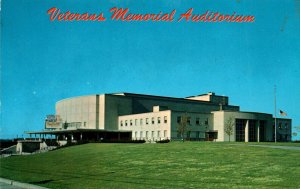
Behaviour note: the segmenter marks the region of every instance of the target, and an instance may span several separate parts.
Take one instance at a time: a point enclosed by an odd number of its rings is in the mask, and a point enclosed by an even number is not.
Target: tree
[[[229,143],[230,141],[231,135],[233,135],[234,127],[235,124],[234,119],[233,117],[229,117],[225,123],[224,127],[224,131],[229,137]]]
[[[297,137],[299,132],[300,132],[300,126],[296,126],[294,127],[295,131],[291,134],[295,137]]]
[[[297,132],[293,132],[292,135],[296,137],[298,134]]]
[[[177,128],[177,131],[179,135],[180,135],[183,142],[184,142],[184,135],[188,133],[190,130],[189,123],[190,117],[189,117],[185,114],[186,115],[182,115],[180,119],[180,122]]]
[[[65,123],[63,123],[63,127],[65,130],[66,128],[67,130],[68,124],[65,120]]]

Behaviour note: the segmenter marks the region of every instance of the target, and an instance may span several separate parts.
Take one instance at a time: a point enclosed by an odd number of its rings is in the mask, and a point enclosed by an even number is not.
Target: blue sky
[[[221,95],[229,95],[231,104],[240,106],[242,111],[250,111],[274,113],[274,85],[277,85],[277,109],[284,110],[293,121],[293,126],[300,126],[300,37],[300,2],[292,0],[181,0],[41,0],[2,0],[1,15],[1,123],[0,138],[11,138],[22,135],[24,131],[43,129],[45,115],[55,113],[55,102],[68,97],[100,93],[128,92],[178,97],[184,97],[213,91]],[[110,14],[109,9],[113,7],[128,8],[135,13],[169,13],[176,8],[176,19],[190,8],[194,8],[194,13],[202,14],[208,11],[230,14],[255,15],[255,23],[205,23],[181,22],[123,22],[109,20]],[[108,19],[104,22],[50,22],[47,10],[55,6],[63,11],[101,13]]]

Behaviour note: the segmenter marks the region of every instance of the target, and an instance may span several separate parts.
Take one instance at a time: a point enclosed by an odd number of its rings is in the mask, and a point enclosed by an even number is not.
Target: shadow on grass
[[[45,184],[53,181],[55,180],[49,179],[48,180],[44,180],[40,181],[29,182],[29,184]]]

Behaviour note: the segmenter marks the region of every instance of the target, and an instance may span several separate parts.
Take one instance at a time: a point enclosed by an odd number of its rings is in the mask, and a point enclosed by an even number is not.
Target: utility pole
[[[277,129],[276,113],[277,112],[276,109],[276,85],[274,85],[274,115],[275,121],[274,122],[275,126],[274,124],[275,134],[275,144],[277,140],[277,133],[276,129],[277,131],[276,127]]]

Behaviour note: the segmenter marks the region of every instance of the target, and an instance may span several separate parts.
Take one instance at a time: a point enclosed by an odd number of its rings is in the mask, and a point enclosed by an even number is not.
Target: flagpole
[[[276,132],[277,128],[276,130],[277,125],[276,127],[277,123],[276,122],[276,85],[274,85],[274,111],[275,125],[274,127],[275,131],[275,144],[277,140],[277,130]]]

